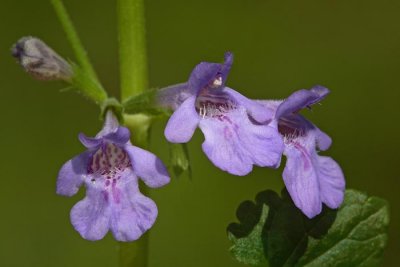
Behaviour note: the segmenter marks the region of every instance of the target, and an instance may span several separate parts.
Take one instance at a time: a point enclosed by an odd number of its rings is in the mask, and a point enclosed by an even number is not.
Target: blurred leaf
[[[154,103],[154,99],[156,95],[158,90],[156,89],[150,89],[138,95],[131,97],[125,101],[123,103],[125,113],[131,114],[144,113],[150,115],[161,115],[168,116],[171,114],[169,110],[159,107]]]
[[[256,203],[245,201],[238,207],[237,214],[240,223],[233,223],[228,226],[228,234],[230,239],[234,244],[230,251],[238,261],[255,266],[268,266],[267,259],[270,266],[378,266],[387,240],[388,210],[386,201],[375,197],[368,197],[364,194],[353,190],[346,191],[344,203],[338,211],[329,209],[325,207],[320,215],[312,219],[308,219],[294,205],[285,190],[280,198],[275,192],[267,190],[259,193],[256,198]]]
[[[170,143],[169,149],[170,153],[170,167],[177,178],[178,177],[184,172],[188,170],[188,174],[190,178],[191,176],[191,171],[189,155],[188,151],[187,146],[186,144],[176,144]]]

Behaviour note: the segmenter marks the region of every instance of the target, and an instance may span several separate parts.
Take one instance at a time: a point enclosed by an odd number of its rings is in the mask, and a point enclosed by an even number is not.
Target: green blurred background
[[[234,51],[235,62],[227,84],[252,98],[284,98],[294,90],[320,84],[327,86],[332,92],[322,105],[307,113],[308,117],[333,137],[334,143],[328,153],[340,163],[346,175],[348,187],[358,189],[387,199],[391,205],[391,220],[389,242],[383,266],[398,266],[400,208],[399,177],[399,130],[400,2],[396,0],[375,1],[321,0],[291,1],[251,0],[147,0],[146,7],[151,86],[160,87],[186,80],[193,66],[203,60],[220,62],[226,50]],[[73,59],[73,55],[48,0],[0,0],[0,43],[1,155],[0,230],[0,266],[69,267],[94,266],[117,266],[118,244],[109,236],[102,241],[92,242],[82,240],[69,223],[69,210],[83,195],[67,198],[57,196],[54,189],[58,170],[65,161],[84,150],[76,138],[80,131],[92,135],[99,131],[98,108],[75,93],[68,92],[60,93],[64,85],[60,83],[44,83],[33,80],[21,70],[10,55],[10,46],[22,36],[33,35],[43,39],[63,56]],[[159,218],[150,235],[150,267],[243,266],[231,259],[228,249],[230,245],[226,236],[226,226],[235,219],[236,208],[244,199],[254,199],[257,192],[270,188],[279,190],[283,187],[279,171],[257,168],[249,177],[234,177],[216,169],[201,152],[202,134],[198,133],[189,146],[192,159],[193,179],[181,177],[166,187],[150,192],[159,207]],[[112,94],[117,95],[118,80],[115,0],[64,0],[102,81]],[[155,124],[151,149],[166,160],[168,156],[166,140],[161,134],[166,121]]]

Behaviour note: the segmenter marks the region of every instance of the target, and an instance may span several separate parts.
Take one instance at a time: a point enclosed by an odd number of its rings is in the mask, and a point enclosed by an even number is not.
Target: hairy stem
[[[121,82],[121,100],[123,101],[130,97],[138,94],[144,91],[148,86],[148,77],[146,46],[146,44],[144,10],[144,0],[117,0],[118,24],[119,46],[120,84]]]
[[[84,69],[90,76],[98,78],[92,66],[85,50],[80,40],[71,20],[61,0],[51,0],[51,2],[61,23],[74,52],[78,62],[82,69]]]
[[[74,67],[74,76],[72,80],[73,84],[88,97],[97,103],[100,104],[107,99],[107,94],[99,81],[93,67],[76,31],[64,5],[61,0],[50,0],[60,21],[69,42],[72,48],[78,63],[78,67]]]
[[[144,0],[117,0],[119,48],[120,81],[121,91],[121,100],[123,101],[131,97],[139,94],[148,88],[148,77],[144,15]],[[120,267],[147,267],[149,238],[148,233],[145,233],[139,240],[129,243],[120,243]],[[126,121],[126,125],[135,133],[140,136],[134,139],[135,144],[146,148],[148,128],[144,123],[134,123],[140,121],[144,118],[140,117],[132,117]],[[148,188],[140,188],[143,194],[148,195]],[[138,140],[142,144],[137,144]]]

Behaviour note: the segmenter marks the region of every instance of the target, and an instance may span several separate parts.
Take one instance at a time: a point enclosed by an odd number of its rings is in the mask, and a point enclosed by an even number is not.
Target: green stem
[[[73,69],[74,73],[71,82],[74,87],[79,91],[102,107],[108,98],[107,94],[99,82],[92,77],[87,74],[87,72],[80,67],[74,64]]]
[[[67,12],[61,0],[50,0],[60,21],[74,52],[78,62],[82,69],[84,70],[91,76],[97,80],[97,76],[91,64],[87,54],[79,38],[77,33]]]
[[[100,104],[107,99],[107,94],[103,88],[97,77],[96,73],[82,44],[70,18],[66,9],[61,0],[51,0],[51,2],[59,19],[64,31],[76,57],[77,61],[79,65],[74,67],[74,76],[72,80],[72,83],[87,96],[93,100],[97,103]]]
[[[129,243],[124,243],[120,242],[120,267],[145,267],[149,264],[147,264],[148,247],[148,242],[149,238],[148,233],[145,233],[139,240]]]
[[[149,233],[145,233],[139,240],[129,243],[120,243],[120,267],[147,267],[148,265]],[[131,130],[132,136],[133,141],[135,141],[135,145],[145,148],[148,146],[148,135],[149,129],[151,125],[151,118],[143,114],[137,114],[133,115],[125,115],[124,118],[125,125]],[[145,186],[140,186],[141,193],[148,196],[149,194],[149,189]]]
[[[117,0],[118,25],[119,45],[120,84],[121,88],[121,100],[124,101],[130,97],[141,93],[148,88],[148,78],[147,63],[144,9],[144,0]],[[120,243],[120,267],[147,267],[149,237],[147,233],[138,240],[130,243]],[[126,124],[132,131],[141,136],[134,138],[135,144],[143,147],[147,146],[148,123],[144,123],[148,118],[140,117],[131,117],[126,120]],[[140,188],[143,194],[148,195],[148,188]],[[141,144],[136,143],[140,140]]]
[[[145,30],[144,7],[144,0],[117,0],[118,23],[119,45],[120,83],[121,81],[121,100],[123,101],[132,96],[139,94],[148,88],[148,72],[147,65],[146,42]]]

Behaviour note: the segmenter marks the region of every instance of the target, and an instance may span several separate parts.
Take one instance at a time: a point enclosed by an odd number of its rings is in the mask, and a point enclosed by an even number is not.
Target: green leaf
[[[237,238],[233,233],[228,230],[228,237],[234,244],[230,250],[236,259],[240,262],[254,266],[268,265],[266,259],[264,256],[264,242],[262,233],[268,214],[269,209],[267,205],[263,205],[260,213],[259,221],[255,224],[253,228],[248,235],[244,238]],[[253,205],[250,203],[246,203],[242,205]],[[231,227],[236,227],[232,225]]]
[[[170,143],[169,147],[170,155],[170,168],[177,178],[178,177],[184,172],[187,171],[190,178],[191,176],[191,169],[189,155],[188,151],[187,146],[186,144],[176,144]]]
[[[123,103],[124,108],[124,112],[130,114],[144,113],[145,114],[152,115],[169,116],[171,113],[171,111],[157,106],[154,101],[155,97],[157,93],[157,89],[151,89],[144,92],[138,95],[129,98],[125,101]]]
[[[294,205],[286,191],[285,190],[280,198],[275,192],[267,190],[259,193],[256,198],[256,203],[245,201],[238,207],[237,216],[240,222],[228,225],[228,237],[234,244],[230,251],[238,261],[255,266],[286,266],[379,266],[387,238],[387,227],[389,222],[388,209],[386,201],[375,197],[369,197],[362,193],[352,190],[346,191],[344,203],[338,211],[324,207],[323,212],[313,219],[308,219]]]
[[[389,222],[389,214],[388,205],[385,200],[375,197],[369,197],[362,193],[352,190],[347,190],[344,204],[340,209],[336,220],[326,236],[319,240],[310,237],[307,251],[299,261],[298,266],[321,266],[322,263],[325,266],[379,266],[387,240],[387,229]]]

